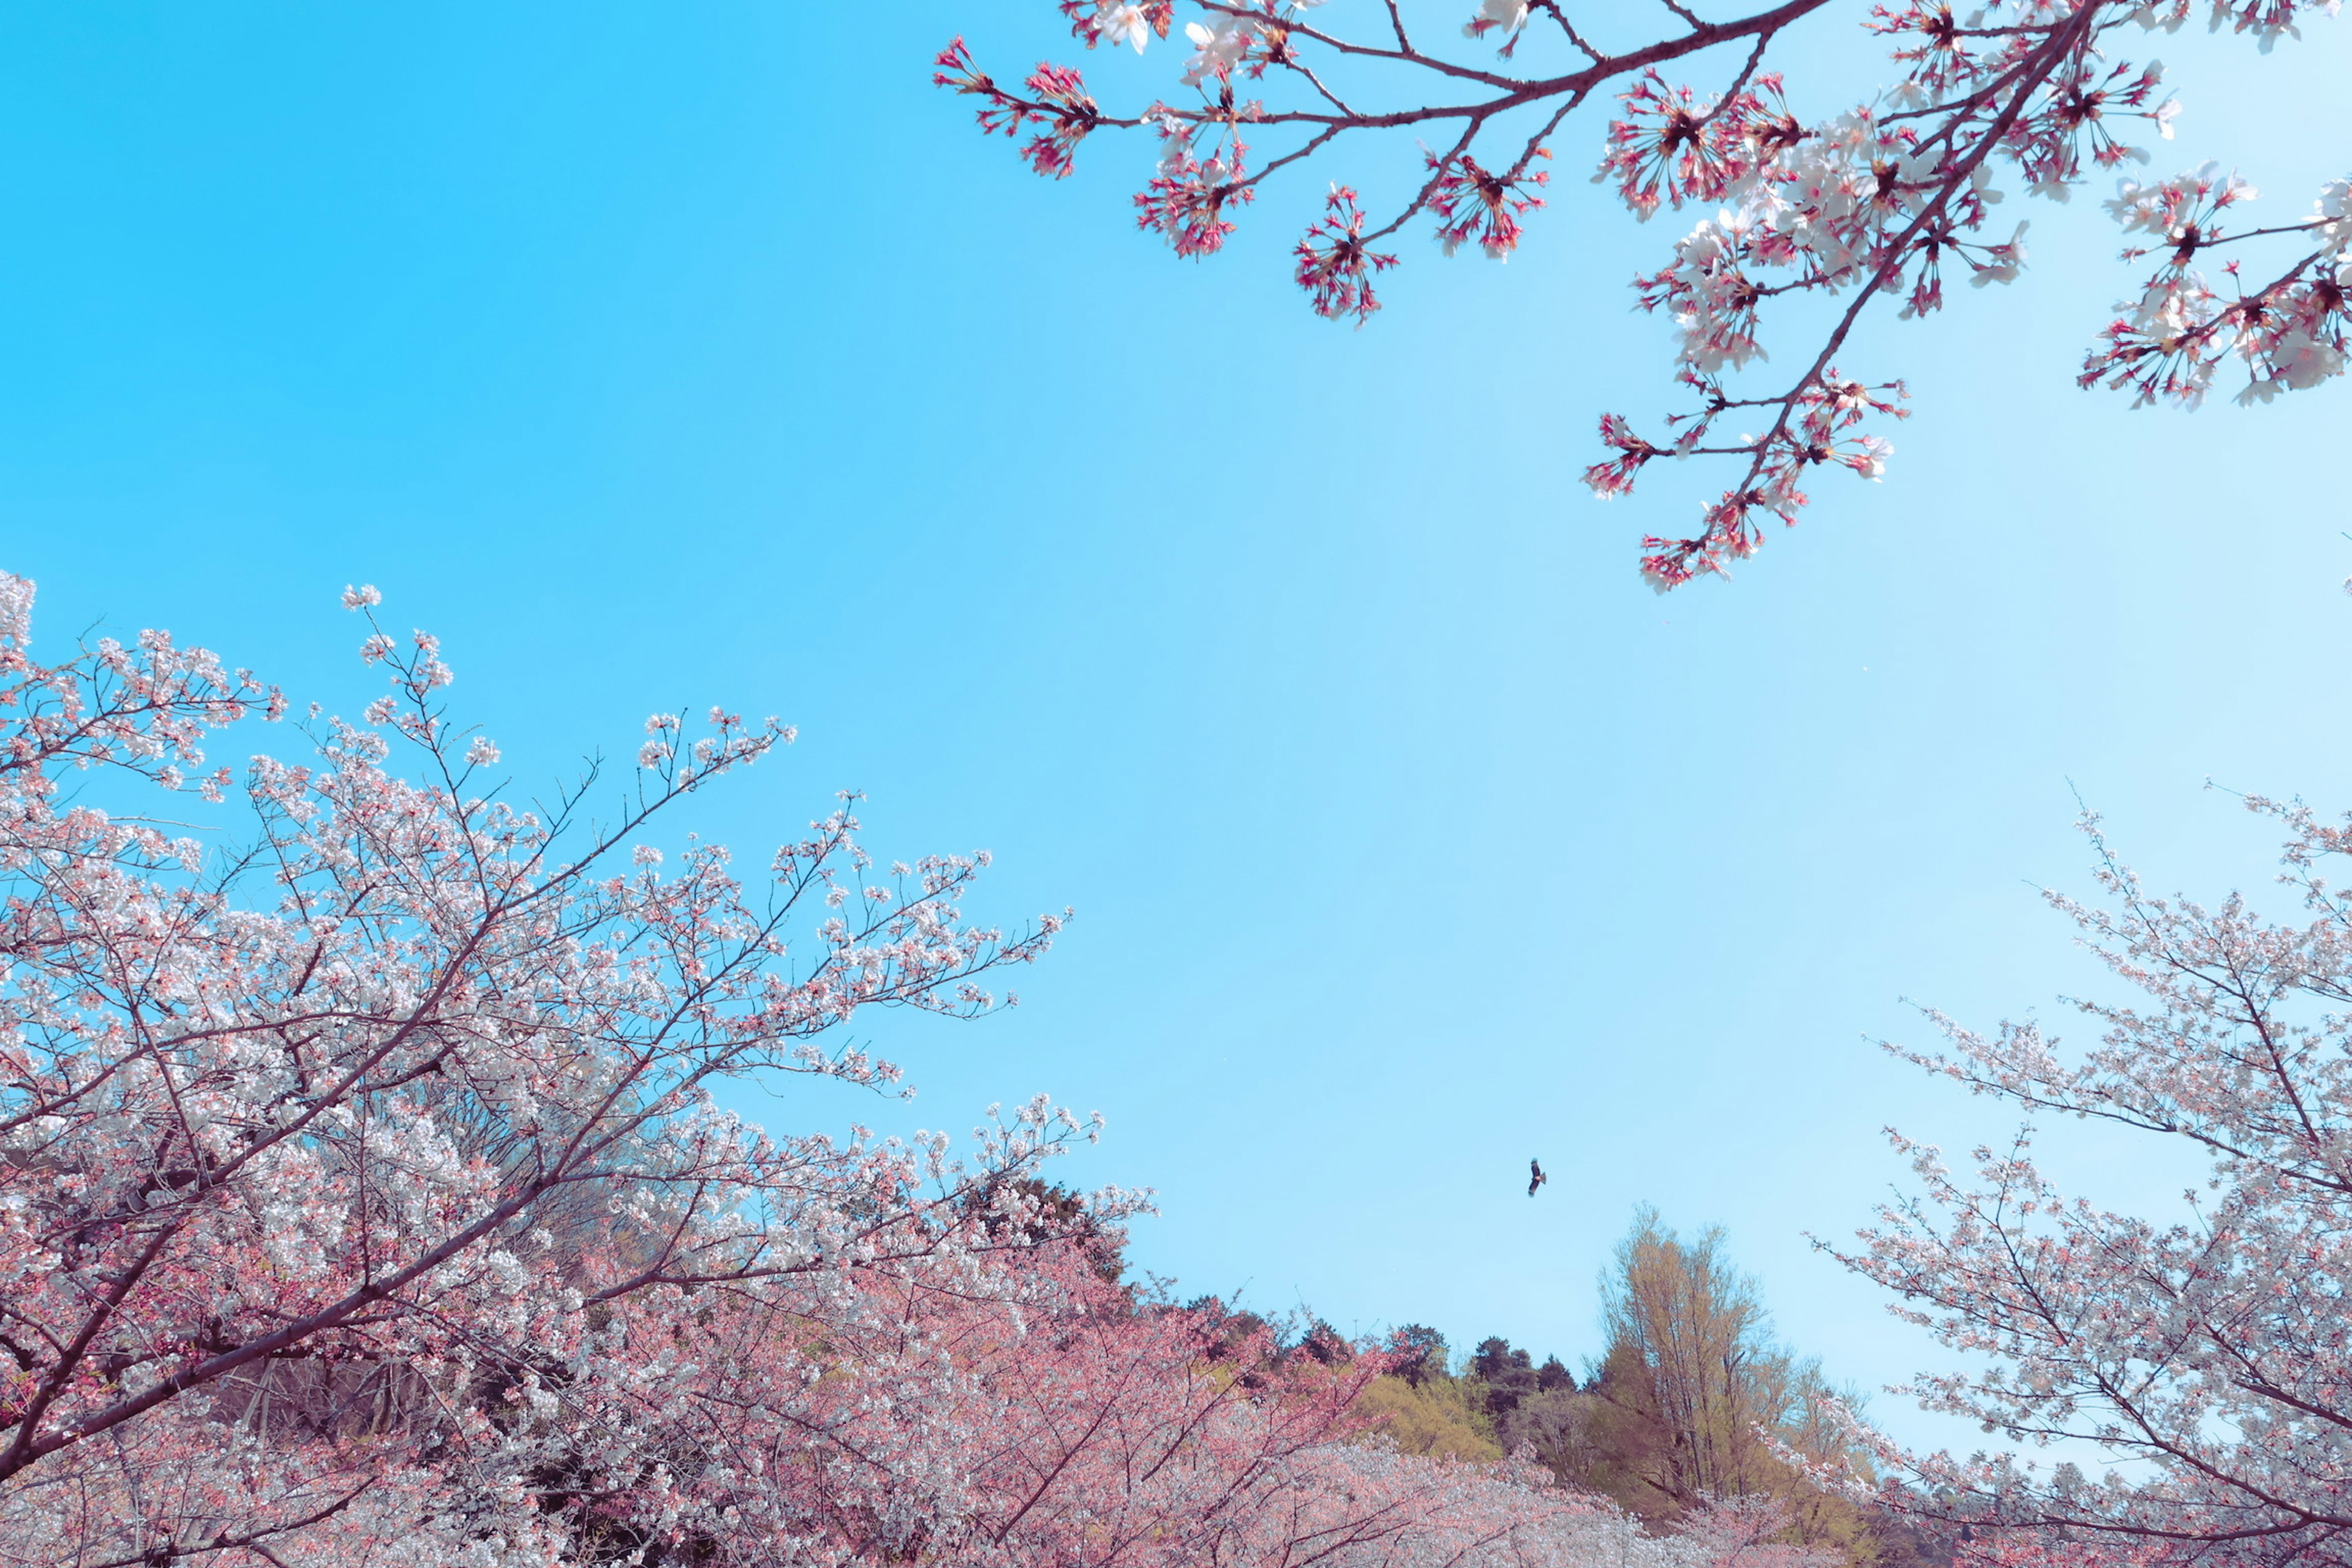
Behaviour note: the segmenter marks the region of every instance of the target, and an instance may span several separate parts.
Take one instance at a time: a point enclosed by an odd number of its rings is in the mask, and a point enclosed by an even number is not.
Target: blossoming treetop
[[[1040,175],[1066,176],[1081,142],[1101,130],[1149,130],[1160,145],[1157,166],[1135,199],[1139,224],[1191,258],[1215,253],[1271,176],[1354,153],[1365,132],[1410,129],[1423,136],[1421,175],[1390,211],[1369,213],[1351,186],[1335,182],[1294,250],[1296,278],[1319,315],[1363,321],[1380,308],[1374,280],[1399,259],[1383,243],[1424,222],[1449,256],[1466,245],[1502,261],[1520,244],[1564,125],[1591,98],[1613,98],[1597,169],[1638,219],[1690,204],[1706,212],[1654,272],[1633,280],[1640,304],[1677,326],[1676,378],[1688,396],[1654,440],[1616,413],[1601,421],[1607,457],[1584,476],[1602,498],[1629,492],[1644,465],[1666,455],[1728,459],[1736,476],[1689,537],[1646,539],[1643,572],[1662,591],[1754,552],[1767,515],[1795,521],[1811,469],[1831,465],[1878,478],[1891,447],[1868,424],[1905,414],[1900,380],[1864,384],[1837,363],[1864,311],[1891,305],[1906,319],[1940,309],[1948,275],[1979,285],[2012,280],[2025,261],[2024,224],[1996,225],[1991,209],[2011,190],[2059,197],[2096,173],[2148,161],[2137,141],[2171,135],[2162,65],[2119,58],[2147,33],[2177,30],[2196,12],[2268,47],[2332,0],[1993,0],[1966,16],[1940,0],[1872,5],[1860,24],[1889,43],[1899,77],[1883,90],[1828,89],[1842,113],[1801,113],[1770,58],[1791,27],[1832,0],[1790,0],[1715,21],[1678,0],[1642,6],[1549,0],[1481,0],[1458,30],[1471,42],[1442,49],[1399,0],[1194,0],[1179,91],[1122,111],[1099,105],[1076,68],[1045,63],[1013,88],[984,72],[960,37],[939,58],[936,82],[978,99],[982,129],[1025,140],[1021,155]],[[2169,178],[2124,183],[2107,206],[2129,238],[2125,258],[2151,266],[2142,288],[2095,337],[2079,381],[2195,405],[2231,357],[2243,368],[2242,402],[2312,386],[2344,368],[2352,181],[2329,182],[2307,219],[2243,229],[2232,220],[2252,187],[2210,167]],[[1175,0],[1057,0],[1085,46],[1148,48],[1171,34]],[[1763,315],[1785,298],[1807,294],[1841,300],[1792,374],[1758,383]]]
[[[2101,900],[2050,899],[2131,996],[2074,1004],[2096,1037],[2071,1044],[2035,1020],[1981,1034],[1933,1014],[1944,1047],[1897,1053],[2031,1119],[2087,1121],[2159,1139],[2182,1159],[2183,1197],[2168,1215],[2108,1210],[2066,1190],[2035,1160],[2030,1129],[2002,1145],[1979,1146],[1958,1172],[1936,1147],[1895,1137],[1919,1183],[1841,1257],[1898,1298],[1889,1308],[1959,1354],[1951,1370],[1918,1375],[1912,1386],[1924,1407],[1970,1420],[2025,1452],[1906,1454],[1857,1426],[1915,1514],[1972,1528],[1978,1562],[2006,1566],[2343,1564],[2352,1510],[2352,1084],[2344,1001],[2352,992],[2352,905],[2327,871],[2352,846],[2352,826],[2296,803],[2249,797],[2245,804],[2285,829],[2280,880],[2302,907],[2285,919],[2264,919],[2235,893],[2217,905],[2156,896],[2117,859],[2090,817]],[[2095,1476],[2031,1454],[2057,1442],[2132,1464]]]

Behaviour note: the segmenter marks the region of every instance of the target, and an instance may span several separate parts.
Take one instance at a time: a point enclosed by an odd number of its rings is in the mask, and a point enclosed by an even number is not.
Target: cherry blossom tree
[[[1905,1455],[1878,1441],[1879,1458],[1906,1480],[1903,1506],[1969,1531],[1975,1553],[1990,1563],[2269,1564],[2352,1560],[2352,905],[2324,874],[2352,845],[2352,826],[2325,822],[2301,804],[2249,800],[2286,829],[2283,881],[2301,900],[2298,919],[2265,921],[2237,895],[2216,906],[2151,897],[2085,821],[2099,853],[2100,902],[2052,898],[2134,998],[2079,1004],[2099,1037],[2076,1050],[2032,1022],[1981,1036],[1937,1016],[1946,1048],[1901,1055],[2032,1116],[2074,1116],[2164,1141],[2205,1170],[2171,1220],[2106,1211],[2062,1192],[2035,1163],[2030,1136],[1976,1151],[1969,1174],[1952,1172],[1936,1148],[1899,1139],[1920,1184],[1845,1260],[1901,1297],[1895,1309],[1961,1354],[1964,1369],[1916,1380],[1926,1407],[1970,1418],[2013,1445],[2077,1444],[2058,1457]],[[2097,1478],[2079,1468],[2084,1443],[2118,1462]]]
[[[351,1562],[362,1539],[455,1542],[483,1560],[540,1561],[567,1521],[522,1500],[540,1456],[502,1406],[528,1412],[549,1381],[579,1377],[611,1315],[646,1292],[830,1290],[854,1274],[950,1268],[995,1246],[966,1219],[973,1203],[1085,1129],[1041,1101],[992,1122],[968,1160],[940,1138],[769,1137],[717,1108],[712,1083],[752,1069],[887,1088],[895,1070],[822,1037],[866,1005],[907,1005],[970,1017],[998,1006],[982,977],[1043,952],[1059,918],[1012,937],[964,920],[956,906],[985,859],[948,856],[876,869],[846,803],[775,854],[754,893],[719,849],[694,844],[669,871],[647,836],[658,813],[789,740],[791,731],[715,710],[702,731],[656,715],[612,817],[589,818],[587,785],[542,811],[512,805],[488,779],[496,745],[454,724],[441,700],[451,675],[429,635],[401,641],[373,624],[372,590],[345,595],[372,623],[362,654],[391,679],[361,723],[309,714],[316,762],[204,770],[207,734],[252,712],[281,718],[279,694],[158,632],[45,666],[30,656],[31,584],[0,577],[0,874],[8,881],[0,946],[0,1537],[37,1561],[152,1561],[306,1532]],[[244,825],[214,847],[163,824],[238,794]]]
[[[1882,426],[1905,415],[1902,382],[1858,378],[1839,368],[1856,326],[1873,308],[1916,318],[1942,308],[1947,280],[2006,284],[2026,262],[2025,223],[1997,222],[1993,208],[2016,193],[2061,198],[2098,174],[2138,168],[2175,116],[2160,63],[2123,59],[2147,35],[2178,29],[2197,13],[2267,47],[2337,8],[2337,0],[1992,0],[1976,8],[1913,0],[1841,7],[1890,47],[1896,80],[1871,89],[1787,80],[1776,67],[1799,23],[1832,10],[1831,0],[1785,0],[1715,20],[1679,0],[1636,5],[1553,0],[1479,0],[1465,20],[1399,0],[1188,0],[1179,82],[1133,106],[1104,107],[1074,67],[1045,63],[1016,84],[988,74],[960,37],[938,59],[935,81],[976,100],[981,128],[1021,141],[1021,156],[1041,175],[1066,177],[1087,138],[1110,130],[1149,132],[1160,151],[1135,204],[1137,222],[1185,257],[1213,255],[1268,183],[1315,162],[1337,176],[1294,249],[1295,276],[1318,314],[1363,322],[1381,307],[1375,286],[1412,228],[1501,262],[1524,240],[1572,117],[1594,99],[1597,173],[1638,219],[1691,206],[1691,226],[1633,286],[1641,307],[1673,319],[1684,405],[1645,434],[1614,412],[1600,423],[1606,456],[1584,476],[1601,497],[1626,494],[1647,465],[1667,456],[1726,460],[1736,476],[1688,536],[1648,538],[1642,569],[1662,592],[1754,552],[1769,519],[1795,521],[1814,473],[1842,468],[1875,479],[1891,452]],[[2339,374],[2346,361],[2352,180],[2328,183],[2308,217],[2245,227],[2238,217],[2253,187],[2211,166],[2168,177],[2124,179],[2108,206],[2147,276],[2087,352],[2079,380],[2150,401],[2199,404],[2231,361],[2244,374],[2241,400],[2259,403]],[[1175,0],[1057,0],[1084,46],[1148,50],[1172,32]],[[1765,319],[1808,295],[1827,301],[1827,320],[1785,372],[1762,368]],[[1388,131],[1423,137],[1411,188],[1375,214],[1358,196],[1366,158],[1395,155]]]

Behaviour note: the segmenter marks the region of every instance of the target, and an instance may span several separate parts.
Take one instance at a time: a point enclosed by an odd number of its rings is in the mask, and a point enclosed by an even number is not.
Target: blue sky
[[[1636,1203],[1728,1229],[1792,1342],[1864,1386],[1903,1376],[1928,1350],[1803,1238],[1849,1234],[1898,1174],[1882,1125],[1960,1146],[2003,1123],[1879,1054],[1873,1037],[1921,1036],[1906,996],[1989,1025],[2091,982],[2035,886],[2086,887],[2071,789],[2099,807],[2151,880],[2211,892],[2267,878],[2266,835],[2203,781],[2338,802],[2351,747],[2336,705],[2352,612],[2342,388],[2186,418],[2074,391],[2070,373],[2126,279],[2095,200],[2037,209],[2028,279],[1930,322],[1866,332],[1849,365],[1911,379],[1916,400],[1885,484],[1838,483],[1736,581],[1655,599],[1633,572],[1641,532],[1685,526],[1704,474],[1604,507],[1576,485],[1598,412],[1666,407],[1666,332],[1622,289],[1675,234],[1634,226],[1580,178],[1599,120],[1562,136],[1560,196],[1507,268],[1411,240],[1383,316],[1360,333],[1308,316],[1282,257],[1327,177],[1383,190],[1402,176],[1394,146],[1268,193],[1223,258],[1180,264],[1129,226],[1147,149],[1097,143],[1065,184],[1039,183],[926,83],[929,54],[958,30],[999,68],[1069,54],[1044,1],[924,0],[900,6],[18,7],[0,28],[0,134],[15,237],[0,257],[0,565],[39,579],[45,647],[86,626],[168,625],[322,700],[362,701],[342,584],[379,584],[391,616],[445,637],[463,700],[528,783],[628,742],[646,711],[717,700],[801,725],[793,754],[698,805],[692,826],[745,847],[773,843],[854,786],[883,854],[990,847],[999,862],[975,909],[1009,919],[1072,903],[1079,917],[1011,1015],[969,1027],[887,1016],[861,1030],[922,1086],[913,1121],[949,1127],[1038,1088],[1110,1117],[1110,1139],[1066,1173],[1160,1189],[1134,1256],[1181,1282],[1369,1329],[1408,1319],[1577,1356],[1594,1351],[1592,1279]],[[2165,39],[2189,107],[2169,155],[2247,168],[2272,221],[2300,214],[2352,141],[2352,34],[2330,23],[2266,59],[2234,40]],[[1849,99],[1879,73],[1843,17],[1814,27],[1788,63],[1804,104]],[[2057,1136],[2093,1191],[2145,1196],[2169,1175]],[[759,1104],[782,1126],[836,1125],[877,1107],[803,1088]],[[1171,61],[1087,61],[1109,90],[1162,91]],[[1885,1397],[1874,1412],[1906,1436],[1939,1433]],[[1531,1152],[1555,1177],[1533,1204],[1520,1191]]]

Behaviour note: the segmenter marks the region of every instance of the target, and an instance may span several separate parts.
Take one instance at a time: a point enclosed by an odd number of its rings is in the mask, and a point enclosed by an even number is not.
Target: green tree
[[[1417,1384],[1394,1374],[1375,1380],[1358,1399],[1356,1413],[1370,1419],[1372,1430],[1385,1436],[1405,1453],[1479,1461],[1500,1460],[1505,1452],[1485,1411],[1477,1384],[1441,1373],[1424,1376]]]
[[[1859,1563],[1880,1557],[1869,1511],[1843,1496],[1821,1490],[1778,1449],[1820,1463],[1853,1459],[1843,1433],[1815,1414],[1820,1401],[1833,1393],[1815,1360],[1800,1358],[1776,1342],[1754,1280],[1731,1266],[1720,1226],[1684,1240],[1647,1206],[1640,1210],[1602,1280],[1602,1322],[1607,1345],[1590,1382],[1581,1436],[1566,1449],[1586,1455],[1591,1468],[1582,1475],[1563,1477],[1607,1492],[1649,1518],[1677,1516],[1712,1498],[1772,1495],[1790,1506],[1796,1537],[1806,1543],[1836,1546]]]

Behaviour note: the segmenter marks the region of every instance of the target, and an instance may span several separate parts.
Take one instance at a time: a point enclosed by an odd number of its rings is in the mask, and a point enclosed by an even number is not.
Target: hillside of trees
[[[1822,1489],[1780,1451],[1817,1463],[1871,1469],[1866,1458],[1822,1411],[1830,1396],[1857,1406],[1855,1391],[1832,1385],[1819,1363],[1777,1342],[1754,1281],[1733,1268],[1720,1227],[1685,1239],[1647,1208],[1639,1212],[1601,1280],[1601,1354],[1580,1369],[1495,1335],[1458,1353],[1435,1329],[1409,1324],[1392,1336],[1400,1370],[1373,1383],[1359,1405],[1407,1453],[1487,1462],[1524,1451],[1569,1489],[1606,1497],[1655,1527],[1669,1527],[1715,1499],[1765,1497],[1787,1509],[1791,1542],[1832,1549],[1852,1564],[1943,1564],[1950,1557],[1885,1509]]]

